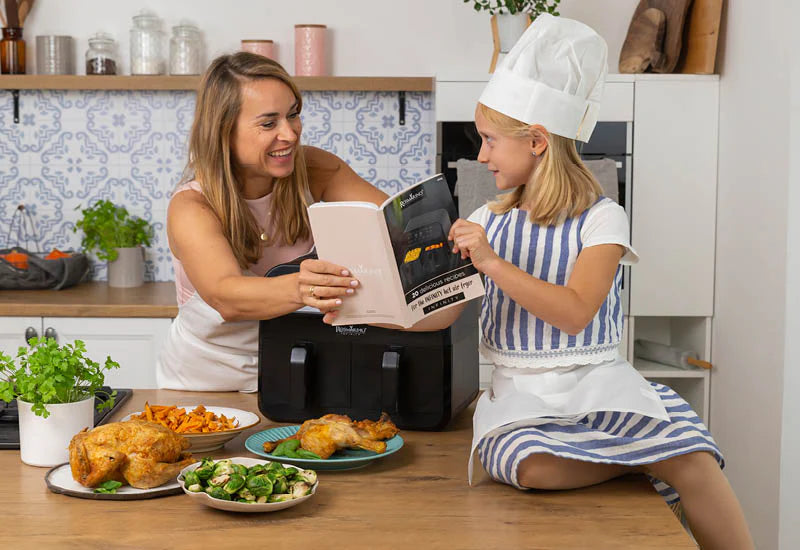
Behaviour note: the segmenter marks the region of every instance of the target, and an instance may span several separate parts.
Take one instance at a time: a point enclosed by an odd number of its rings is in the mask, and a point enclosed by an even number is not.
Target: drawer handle
[[[25,340],[26,343],[33,338],[38,338],[38,333],[37,331],[34,327],[30,326],[25,330],[24,336]]]
[[[44,334],[45,338],[50,338],[58,340],[57,339],[57,334],[56,330],[52,327],[47,327]]]

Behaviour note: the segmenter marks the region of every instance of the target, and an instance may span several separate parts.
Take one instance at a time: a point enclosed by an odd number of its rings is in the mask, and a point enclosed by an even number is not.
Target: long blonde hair
[[[525,207],[530,209],[530,222],[544,225],[553,225],[567,218],[576,216],[592,206],[602,193],[602,188],[580,158],[577,152],[574,140],[553,134],[547,134],[548,145],[541,158],[540,162],[527,183],[518,187],[511,192],[497,196],[496,200],[489,203],[490,210],[498,215],[515,208]],[[503,114],[480,103],[478,107],[481,114],[502,134],[514,137],[530,138],[531,134],[529,125]]]
[[[194,179],[199,182],[205,199],[221,223],[222,229],[239,264],[243,269],[259,260],[264,242],[261,238],[261,231],[242,194],[242,184],[237,177],[232,154],[232,136],[242,103],[242,86],[248,81],[273,78],[285,83],[291,90],[297,100],[298,112],[302,106],[302,99],[298,89],[283,67],[272,59],[246,52],[239,52],[234,54],[221,56],[214,60],[202,78],[197,97],[194,119],[189,140],[189,159],[181,184]],[[274,221],[273,232],[265,242],[291,244],[311,236],[307,212],[309,190],[307,169],[302,146],[298,146],[295,153],[294,170],[290,176],[274,180],[271,217]]]

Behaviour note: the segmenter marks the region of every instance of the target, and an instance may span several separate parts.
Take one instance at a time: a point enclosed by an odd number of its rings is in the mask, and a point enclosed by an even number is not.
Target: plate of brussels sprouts
[[[315,494],[318,484],[316,472],[285,464],[244,457],[237,457],[216,461],[208,458],[184,468],[178,476],[178,482],[185,493],[206,505],[217,509],[236,512],[263,512],[276,511],[294,506],[308,499]]]

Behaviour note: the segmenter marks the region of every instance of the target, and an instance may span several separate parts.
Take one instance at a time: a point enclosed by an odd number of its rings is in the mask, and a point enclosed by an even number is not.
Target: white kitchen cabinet
[[[43,336],[42,321],[42,317],[0,317],[0,350],[7,355],[15,356],[19,347],[26,345],[26,336]]]
[[[147,389],[156,388],[155,364],[156,360],[170,328],[171,318],[96,318],[44,317],[43,322],[44,334],[51,334],[49,328],[53,330],[59,343],[70,342],[79,339],[85,342],[88,354],[93,360],[103,363],[108,355],[121,367],[106,374],[106,384],[112,387]]]
[[[0,317],[0,350],[9,355],[15,355],[19,346],[25,345],[25,333],[28,328],[33,328],[39,336],[54,336],[60,344],[81,340],[86,344],[88,355],[92,360],[103,363],[108,355],[121,366],[106,374],[106,384],[112,387],[148,389],[156,388],[155,367],[156,360],[166,338],[172,320],[168,318],[96,318],[74,317]]]

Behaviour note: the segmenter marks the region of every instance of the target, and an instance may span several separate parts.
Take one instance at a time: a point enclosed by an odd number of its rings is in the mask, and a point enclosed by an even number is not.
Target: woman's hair
[[[548,145],[529,181],[508,193],[497,196],[495,201],[489,203],[490,210],[498,215],[523,205],[530,208],[530,222],[543,225],[553,225],[567,218],[576,216],[593,205],[602,193],[602,188],[580,158],[577,152],[574,140],[553,134],[547,134]],[[502,134],[510,136],[527,138],[531,136],[530,126],[479,103],[478,108],[482,115]]]
[[[242,102],[242,87],[246,82],[268,78],[278,79],[289,87],[297,100],[298,113],[302,106],[302,99],[296,86],[280,63],[262,56],[246,52],[217,57],[204,74],[198,92],[194,119],[189,140],[189,160],[181,183],[194,179],[199,182],[205,199],[221,223],[222,229],[239,264],[243,269],[258,261],[262,253],[261,231],[242,194],[243,185],[239,178],[233,157],[232,138]],[[305,158],[299,142],[295,152],[294,169],[290,176],[275,180],[272,193],[271,219],[275,222],[268,243],[273,244],[277,242],[288,244],[310,237],[310,228],[307,213],[309,188]]]

